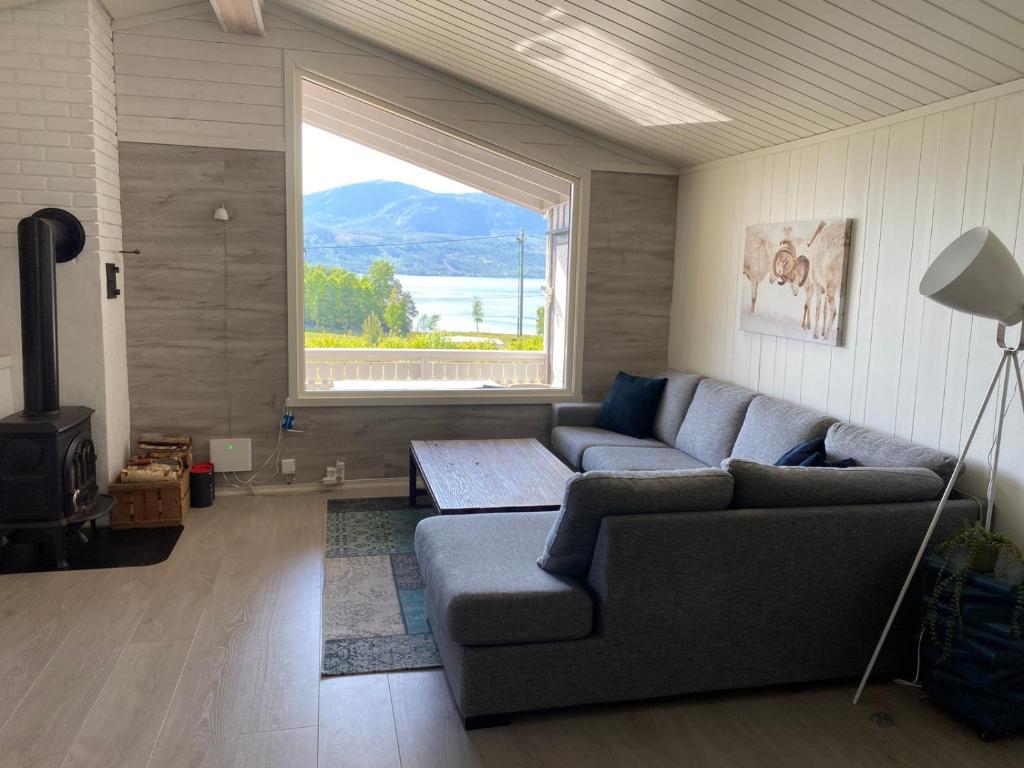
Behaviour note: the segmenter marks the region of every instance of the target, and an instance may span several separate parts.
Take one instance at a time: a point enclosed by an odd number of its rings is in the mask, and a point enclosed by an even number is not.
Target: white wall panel
[[[920,276],[938,253],[962,231],[985,223],[1023,258],[1024,228],[1021,191],[1024,172],[1024,92],[1013,92],[851,133],[823,137],[820,142],[738,157],[731,161],[696,168],[681,178],[670,363],[791,399],[852,422],[952,452],[960,450],[998,358],[994,343],[995,323],[953,313],[918,295]],[[843,216],[855,219],[845,294],[844,345],[834,348],[740,331],[738,301],[743,294],[742,261],[743,227],[761,220],[805,219]],[[1024,419],[1019,399],[1009,409],[997,507],[997,526],[1024,541]],[[984,493],[988,447],[995,421],[991,415],[982,426],[963,484],[970,492]]]
[[[598,167],[653,167],[657,161],[575,129],[394,55],[386,55],[338,30],[317,30],[315,22],[265,12],[266,36],[230,35],[222,32],[212,11],[196,15],[188,5],[180,12],[189,18],[163,18],[137,26],[121,23],[114,37],[119,137],[121,141],[282,151],[285,147],[284,58],[292,55],[297,63],[362,91],[486,141],[572,172]]]

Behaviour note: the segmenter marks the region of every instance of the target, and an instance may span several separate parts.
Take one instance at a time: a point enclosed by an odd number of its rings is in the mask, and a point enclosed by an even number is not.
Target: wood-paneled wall
[[[129,376],[133,433],[186,430],[194,436],[199,457],[204,457],[209,436],[251,436],[256,467],[273,448],[288,380],[284,153],[277,152],[121,142],[120,151],[125,248],[142,251],[126,258],[125,273]],[[619,367],[634,371],[661,367],[667,357],[669,297],[666,286],[671,285],[675,218],[675,178],[658,175],[595,173],[592,185],[589,275],[584,344],[584,389],[599,395]],[[551,409],[545,405],[490,405],[297,408],[298,434],[285,434],[281,455],[297,459],[300,481],[316,480],[337,457],[345,457],[350,478],[395,477],[406,473],[408,440],[434,438],[547,437]],[[212,211],[223,202],[232,217],[226,228],[212,220]]]
[[[668,326],[671,304],[677,187],[677,177],[595,172],[592,177],[588,244],[584,338],[584,396],[589,399],[602,398],[618,370],[626,370],[632,373],[655,373],[664,368],[667,361],[665,330]]]
[[[669,363],[743,384],[884,432],[955,453],[961,448],[998,359],[994,323],[955,313],[920,297],[917,287],[926,266],[959,233],[976,225],[988,225],[1024,261],[1021,187],[1024,164],[1024,93],[1015,92],[850,134],[697,169],[680,178],[678,231]],[[845,344],[835,348],[742,332],[739,328],[743,227],[755,222],[842,216],[855,219],[846,291]],[[997,503],[997,525],[1024,540],[1024,421],[1018,401],[1010,406]],[[963,486],[982,494],[993,419],[982,425]]]

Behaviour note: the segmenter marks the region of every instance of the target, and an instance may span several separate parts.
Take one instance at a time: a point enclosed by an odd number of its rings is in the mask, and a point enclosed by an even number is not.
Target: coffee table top
[[[411,441],[411,450],[427,488],[439,512],[443,514],[511,510],[524,511],[557,509],[561,505],[567,480],[575,473],[535,439]]]

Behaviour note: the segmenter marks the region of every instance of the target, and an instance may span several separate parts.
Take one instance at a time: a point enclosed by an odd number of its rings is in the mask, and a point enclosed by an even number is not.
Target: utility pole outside
[[[524,260],[525,232],[525,228],[521,228],[517,241],[519,245],[519,267],[518,300],[517,336],[521,337],[523,333],[524,291],[524,278],[525,264]]]

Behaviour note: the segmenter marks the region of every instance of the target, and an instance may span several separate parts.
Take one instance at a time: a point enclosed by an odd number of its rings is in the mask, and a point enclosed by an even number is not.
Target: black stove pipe
[[[60,410],[57,336],[56,263],[68,261],[76,257],[84,245],[84,230],[78,219],[68,212],[58,209],[44,209],[20,221],[18,226],[24,406],[25,415],[33,416],[52,415]]]

